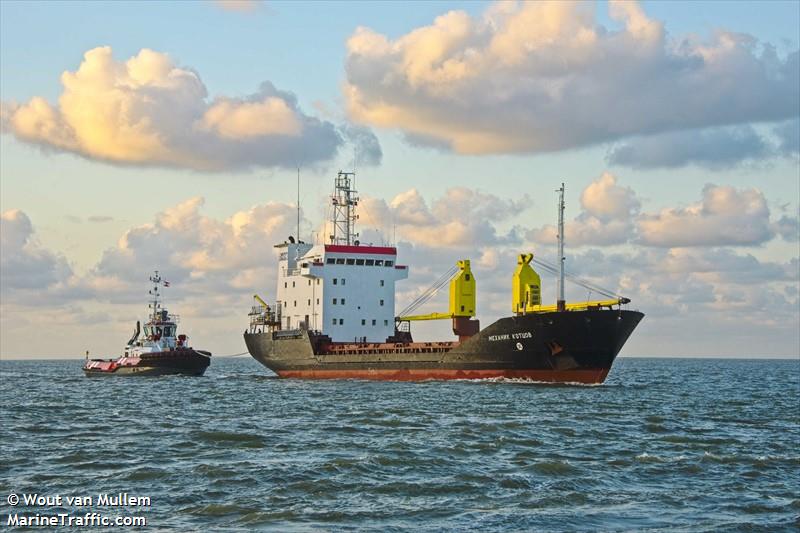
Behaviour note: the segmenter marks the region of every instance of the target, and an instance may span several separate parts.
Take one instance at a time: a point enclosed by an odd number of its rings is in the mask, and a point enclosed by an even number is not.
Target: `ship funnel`
[[[524,253],[518,255],[517,266],[514,272],[512,282],[512,311],[518,315],[532,311],[532,307],[541,305],[541,280],[539,274],[529,265],[533,259],[533,253],[528,254]]]

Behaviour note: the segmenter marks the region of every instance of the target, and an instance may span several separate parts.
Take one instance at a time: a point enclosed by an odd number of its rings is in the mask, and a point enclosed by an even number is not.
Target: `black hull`
[[[532,314],[502,318],[456,347],[441,348],[435,343],[382,344],[354,347],[351,353],[329,352],[319,338],[306,331],[287,332],[245,333],[244,338],[249,351],[254,358],[281,377],[314,378],[356,378],[398,380],[493,378],[497,377],[524,378],[538,381],[600,383],[605,379],[618,353],[644,315],[638,311],[588,310]]]
[[[191,349],[177,349],[168,351],[144,354],[139,358],[121,358],[114,360],[91,360],[84,363],[83,371],[87,377],[124,376],[152,376],[175,375],[202,376],[210,364],[211,356],[209,352]],[[91,363],[101,363],[95,366]]]

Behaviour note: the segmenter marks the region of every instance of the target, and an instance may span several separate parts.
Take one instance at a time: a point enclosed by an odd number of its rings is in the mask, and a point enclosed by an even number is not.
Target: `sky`
[[[736,357],[800,357],[800,2],[254,2],[0,2],[0,358],[75,358],[88,350],[94,355],[117,355],[146,308],[149,273],[158,268],[171,283],[164,298],[195,346],[222,355],[245,352],[242,336],[254,292],[273,301],[277,259],[272,245],[296,234],[297,168],[300,172],[301,237],[309,241],[324,233],[328,199],[337,170],[356,170],[360,197],[358,229],[363,242],[395,244],[411,276],[397,285],[399,310],[461,258],[471,259],[478,286],[478,317],[484,326],[511,312],[511,278],[519,252],[555,260],[556,189],[565,182],[567,271],[627,297],[647,316],[621,352],[623,356]],[[451,339],[447,323],[414,324],[418,339]],[[544,299],[555,300],[555,278],[542,272]],[[598,298],[575,285],[566,292],[571,302]],[[419,312],[444,310],[444,294]]]

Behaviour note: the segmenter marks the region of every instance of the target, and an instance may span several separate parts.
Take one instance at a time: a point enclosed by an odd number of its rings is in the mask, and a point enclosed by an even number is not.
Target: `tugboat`
[[[211,353],[207,351],[195,350],[188,345],[188,337],[184,334],[177,335],[178,316],[169,313],[161,304],[159,286],[169,287],[169,282],[162,279],[158,270],[149,278],[154,287],[148,293],[153,297],[148,307],[152,310],[144,327],[144,336],[140,340],[141,326],[138,320],[132,336],[125,347],[123,356],[116,359],[87,359],[82,369],[87,377],[104,376],[151,376],[177,374],[202,376],[210,363]]]
[[[329,243],[309,244],[289,236],[288,242],[275,245],[279,252],[276,303],[271,306],[255,294],[256,303],[249,312],[250,324],[243,337],[253,358],[282,378],[403,380],[512,378],[548,382],[597,384],[604,382],[618,353],[644,315],[638,311],[622,309],[631,300],[569,275],[564,272],[564,185],[559,191],[559,262],[558,266],[534,258],[532,253],[520,253],[511,280],[511,313],[482,329],[476,317],[476,282],[468,259],[462,259],[410,305],[395,315],[395,282],[408,277],[409,266],[397,264],[397,249],[393,246],[362,245],[354,231],[358,199],[353,186],[355,173],[339,172],[331,199],[332,217],[328,227],[332,228]],[[450,320],[456,340],[433,342],[413,341],[410,322],[422,320]],[[566,303],[564,295],[565,277],[605,296],[606,300]],[[558,295],[555,305],[542,305],[541,279],[531,262],[558,276]],[[447,284],[450,290],[449,311],[414,315],[414,311]]]

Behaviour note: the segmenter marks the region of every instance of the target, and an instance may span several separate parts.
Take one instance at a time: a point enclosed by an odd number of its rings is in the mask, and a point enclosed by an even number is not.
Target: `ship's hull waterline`
[[[250,354],[259,362],[283,378],[326,379],[361,379],[407,381],[460,379],[516,378],[543,382],[596,384],[604,381],[618,353],[644,315],[637,311],[613,310],[587,310],[529,314],[502,318],[461,343],[422,343],[360,344],[332,343],[305,330],[245,333],[244,338]]]

